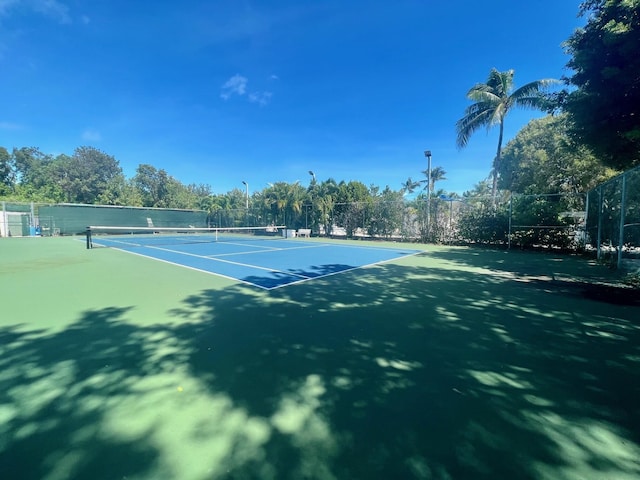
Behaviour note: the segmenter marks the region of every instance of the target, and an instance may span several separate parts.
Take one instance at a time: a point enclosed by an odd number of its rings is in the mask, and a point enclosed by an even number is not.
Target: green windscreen
[[[55,205],[39,205],[38,214],[41,222],[45,223],[51,235],[59,234],[64,235],[84,234],[89,225],[140,227],[207,227],[207,212],[200,210],[189,210],[115,206],[63,204]]]

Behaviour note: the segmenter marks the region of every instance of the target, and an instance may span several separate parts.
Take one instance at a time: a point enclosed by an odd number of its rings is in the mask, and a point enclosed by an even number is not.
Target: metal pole
[[[512,207],[513,195],[510,196],[509,207],[509,211],[508,232],[508,248],[510,251],[511,245],[511,238],[512,218]]]
[[[602,185],[598,189],[598,212],[597,235],[597,259],[600,260],[601,258],[601,247],[602,225],[603,202],[602,195]]]
[[[584,228],[584,232],[582,244],[582,248],[586,248],[588,232],[588,223],[589,201],[589,193],[586,194],[585,207]]]
[[[307,230],[308,226],[308,214],[309,210],[313,205],[313,192],[315,188],[316,182],[316,178],[315,173],[311,170],[307,171],[312,178],[312,183],[311,181],[309,192],[310,190],[310,205],[308,205],[306,210],[305,227]],[[313,223],[313,217],[312,219],[312,225]]]
[[[453,236],[452,223],[452,208],[453,200],[451,200],[450,203],[450,210],[449,227],[449,231],[450,243],[452,243]]]
[[[622,265],[622,251],[624,243],[624,227],[625,219],[626,197],[626,174],[623,174],[622,179],[621,204],[620,211],[619,232],[618,251],[617,268],[620,269]]]
[[[248,182],[244,181],[242,181],[246,188],[246,207],[247,211],[249,207],[249,186]]]
[[[424,153],[425,157],[427,157],[428,163],[427,176],[428,182],[427,189],[428,193],[427,200],[427,241],[429,241],[431,237],[430,238],[431,224],[430,214],[431,192],[431,155],[432,155],[430,150],[426,150]]]

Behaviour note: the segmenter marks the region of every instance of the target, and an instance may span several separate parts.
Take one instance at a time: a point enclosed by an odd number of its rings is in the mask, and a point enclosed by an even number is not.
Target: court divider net
[[[287,238],[289,230],[284,226],[242,227],[218,228],[203,228],[187,226],[182,228],[166,227],[90,226],[86,228],[86,249],[101,247],[122,248],[159,246],[219,242],[230,242],[271,240]]]

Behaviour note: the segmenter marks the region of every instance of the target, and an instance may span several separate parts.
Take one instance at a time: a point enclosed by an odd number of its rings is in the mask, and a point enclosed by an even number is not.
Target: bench
[[[310,237],[311,235],[311,229],[298,229],[297,232],[297,236],[300,237]]]

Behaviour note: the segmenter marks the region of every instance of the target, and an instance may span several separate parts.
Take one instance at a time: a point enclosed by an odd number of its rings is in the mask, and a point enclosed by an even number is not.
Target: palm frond
[[[530,96],[535,93],[539,92],[547,87],[561,82],[556,79],[542,79],[536,81],[530,82],[526,84],[512,92],[511,97],[516,98]]]
[[[491,103],[496,103],[500,101],[500,97],[494,92],[490,90],[482,90],[478,89],[476,90],[470,90],[467,94],[467,98],[472,101],[476,102]]]
[[[513,82],[514,70],[510,70],[501,72],[494,68],[492,68],[489,75],[486,83],[492,90],[495,94],[501,97],[509,96],[509,92],[512,90]]]
[[[469,138],[478,130],[484,127],[488,129],[501,123],[508,109],[503,101],[497,104],[485,102],[471,105],[465,110],[465,116],[456,123],[457,139],[457,145],[460,149],[467,145]]]

